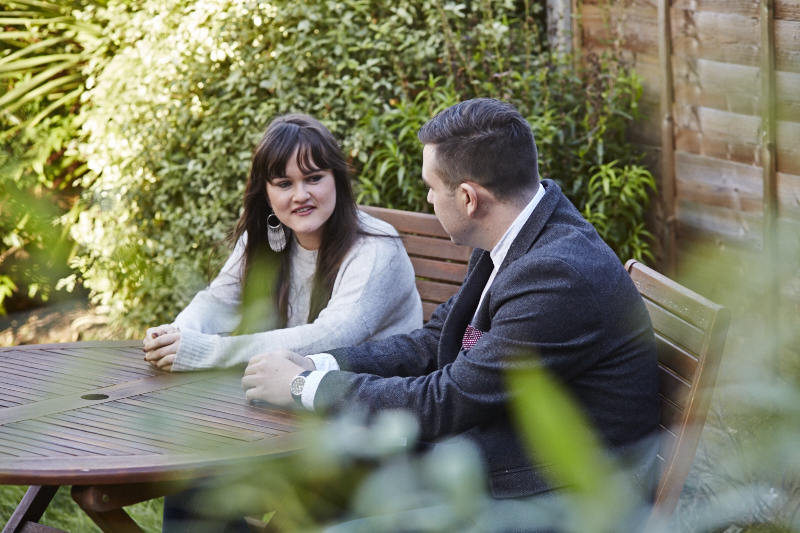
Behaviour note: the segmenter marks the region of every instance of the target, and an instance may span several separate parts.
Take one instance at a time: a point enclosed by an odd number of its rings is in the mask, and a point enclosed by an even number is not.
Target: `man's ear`
[[[468,182],[463,182],[459,184],[458,189],[460,200],[468,217],[473,218],[477,213],[479,202],[479,197],[477,189],[474,185]]]

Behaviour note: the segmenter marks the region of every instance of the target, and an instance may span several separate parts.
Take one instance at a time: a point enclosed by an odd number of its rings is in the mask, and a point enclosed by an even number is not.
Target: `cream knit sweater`
[[[242,289],[240,274],[245,241],[240,239],[219,275],[208,287],[196,295],[189,305],[179,314],[172,325],[181,331],[180,346],[173,364],[173,372],[231,366],[246,362],[257,354],[284,348],[305,355],[322,352],[339,347],[355,346],[369,340],[383,339],[396,334],[407,333],[422,326],[422,307],[415,283],[413,267],[399,238],[361,237],[347,255],[337,275],[329,303],[312,324],[307,323],[310,295],[310,280],[316,268],[316,252],[294,245],[291,264],[288,327],[249,335],[226,336],[238,326],[241,316],[239,311]],[[362,213],[358,213],[363,227],[369,233],[398,235],[393,226]]]

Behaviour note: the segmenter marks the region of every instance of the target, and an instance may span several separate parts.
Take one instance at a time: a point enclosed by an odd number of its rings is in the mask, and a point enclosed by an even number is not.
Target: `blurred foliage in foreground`
[[[732,321],[711,408],[698,451],[673,522],[673,531],[698,532],[779,532],[800,531],[800,369],[800,236],[800,229],[786,224],[782,229],[778,248],[779,260],[773,275],[765,254],[716,245],[699,246],[685,255],[680,282],[732,310]],[[777,276],[780,295],[778,304],[771,300],[769,288]]]
[[[433,0],[306,2],[235,0],[145,0],[137,2],[79,0],[67,9],[35,0],[1,0],[10,18],[18,16],[18,37],[1,40],[4,82],[0,104],[10,128],[2,156],[7,165],[16,164],[20,178],[3,173],[0,186],[29,190],[33,182],[42,183],[43,190],[69,190],[60,215],[73,204],[77,185],[84,190],[79,204],[59,220],[81,246],[70,264],[76,270],[60,284],[68,288],[84,283],[93,292],[95,304],[109,306],[113,317],[133,329],[171,319],[206,280],[210,244],[220,240],[238,216],[251,150],[273,116],[290,111],[308,112],[324,121],[341,141],[355,168],[360,202],[421,211],[429,209],[420,175],[421,151],[415,131],[441,107],[475,96],[491,96],[511,102],[531,121],[539,145],[542,176],[555,179],[622,259],[651,257],[642,218],[655,183],[622,135],[636,112],[641,88],[638,78],[615,59],[552,57],[542,39],[544,15],[541,2],[497,0],[466,4]],[[23,276],[17,272],[0,280],[0,294],[8,294]],[[24,11],[36,11],[43,22],[31,25]],[[27,211],[16,210],[6,226],[14,226]]]
[[[209,494],[208,508],[225,509],[234,515],[260,516],[264,512],[281,509],[287,531],[317,531],[330,524],[331,514],[353,519],[383,516],[378,528],[373,521],[365,531],[407,531],[413,527],[430,532],[492,532],[514,523],[530,526],[554,521],[567,533],[616,533],[627,530],[618,522],[636,507],[612,463],[602,458],[587,425],[559,384],[541,373],[509,375],[513,387],[518,391],[515,403],[523,433],[540,458],[567,457],[556,474],[575,488],[566,498],[533,510],[526,508],[495,513],[485,487],[483,467],[475,450],[462,442],[451,442],[427,455],[408,455],[405,450],[416,441],[417,425],[411,413],[386,412],[367,428],[357,416],[345,415],[321,426],[312,420],[306,433],[307,451],[255,468],[227,469],[218,491]],[[691,533],[800,533],[800,457],[797,445],[800,440],[800,362],[795,351],[784,350],[775,378],[775,353],[780,348],[770,321],[772,303],[763,297],[770,282],[762,256],[711,246],[698,248],[684,256],[679,282],[731,308],[733,319],[706,429],[680,504],[668,531]],[[786,323],[781,345],[794,348],[800,344],[800,301],[792,291],[797,285],[800,262],[800,233],[781,242],[782,321]],[[0,509],[11,509],[22,492],[4,488]],[[151,522],[154,504],[137,516],[149,531],[159,529],[158,521]],[[51,526],[62,527],[76,522],[54,516]]]
[[[492,532],[521,525],[527,527],[555,524],[561,531],[573,533],[617,533],[628,530],[626,522],[631,513],[648,513],[648,509],[632,497],[623,472],[605,457],[584,418],[559,383],[540,371],[509,374],[509,384],[515,392],[514,408],[523,434],[539,459],[562,465],[552,473],[573,488],[559,500],[546,500],[537,508],[522,506],[498,511],[486,491],[483,468],[476,451],[462,440],[446,444],[425,455],[408,455],[404,448],[416,442],[416,423],[412,414],[400,412],[384,413],[368,428],[355,416],[344,416],[327,425],[310,427],[307,437],[314,443],[308,452],[243,475],[232,472],[208,503],[236,514],[255,509],[281,509],[288,530],[321,530],[332,512],[353,519],[374,518],[363,525],[362,531]],[[763,256],[710,246],[699,246],[685,256],[679,282],[731,308],[733,319],[706,429],[681,501],[668,531],[690,533],[800,532],[800,362],[795,351],[784,350],[782,358],[776,360],[779,344],[769,319],[772,302],[763,297],[770,282]],[[796,313],[799,301],[788,297],[800,271],[800,233],[781,241],[781,276],[782,310],[789,311],[782,346],[800,346],[800,313]]]

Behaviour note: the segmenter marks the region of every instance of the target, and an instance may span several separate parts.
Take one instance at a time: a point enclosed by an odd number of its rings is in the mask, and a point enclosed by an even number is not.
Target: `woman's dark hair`
[[[274,119],[253,152],[251,168],[244,195],[244,210],[229,238],[234,244],[247,232],[247,238],[241,272],[244,288],[252,276],[264,276],[265,272],[254,272],[255,258],[265,259],[267,264],[277,264],[277,278],[271,292],[273,301],[279,315],[278,327],[285,327],[289,313],[289,282],[291,250],[297,245],[292,231],[284,225],[287,244],[282,252],[272,252],[267,239],[267,218],[272,212],[267,197],[267,183],[276,178],[284,176],[287,164],[296,152],[298,168],[305,174],[315,170],[331,170],[335,180],[336,200],[333,212],[324,225],[311,292],[308,323],[313,322],[329,302],[338,271],[344,259],[360,235],[366,234],[361,228],[350,180],[349,167],[337,142],[324,125],[310,116],[299,114],[289,114]]]

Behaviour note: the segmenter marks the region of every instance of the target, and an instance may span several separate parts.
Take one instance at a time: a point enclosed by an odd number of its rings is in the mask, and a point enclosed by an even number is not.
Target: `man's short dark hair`
[[[435,151],[438,164],[437,173],[448,188],[454,189],[461,183],[470,180],[484,187],[499,198],[508,198],[523,190],[528,190],[537,185],[539,181],[537,149],[530,125],[511,104],[488,98],[478,98],[459,103],[440,112],[420,129],[418,137],[422,143],[436,145]]]

